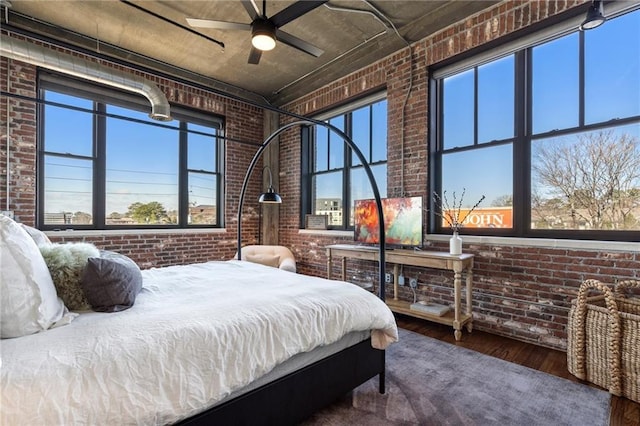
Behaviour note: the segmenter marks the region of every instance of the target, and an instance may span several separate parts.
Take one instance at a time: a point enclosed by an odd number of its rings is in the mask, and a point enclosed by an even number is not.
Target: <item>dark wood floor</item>
[[[464,330],[462,340],[456,342],[451,327],[446,326],[402,315],[396,315],[397,323],[399,327],[412,331],[443,341],[470,349],[515,363],[577,382],[589,384],[574,377],[567,371],[566,352],[549,349],[476,330],[471,333]],[[640,404],[625,398],[612,396],[612,403],[610,419],[610,426],[640,426]]]

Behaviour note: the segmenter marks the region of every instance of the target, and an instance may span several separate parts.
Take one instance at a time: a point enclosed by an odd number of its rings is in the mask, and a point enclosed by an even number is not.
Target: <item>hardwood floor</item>
[[[573,381],[596,386],[580,380],[568,372],[567,367],[566,353],[475,330],[471,334],[464,330],[462,340],[456,343],[451,327],[397,314],[396,317],[398,326],[430,337],[515,363]],[[640,426],[640,404],[625,398],[612,396],[612,401],[610,419],[610,426]]]

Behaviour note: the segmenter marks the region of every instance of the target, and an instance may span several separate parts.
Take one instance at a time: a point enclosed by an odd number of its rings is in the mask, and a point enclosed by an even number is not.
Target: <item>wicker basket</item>
[[[640,299],[625,297],[626,288],[640,287],[640,281],[630,280],[619,282],[613,291],[607,286],[596,280],[585,280],[580,288],[578,298],[574,300],[569,314],[567,359],[569,372],[579,378],[593,383],[608,390],[612,394],[625,397],[640,403]],[[591,289],[597,289],[603,294],[599,296],[586,297]]]

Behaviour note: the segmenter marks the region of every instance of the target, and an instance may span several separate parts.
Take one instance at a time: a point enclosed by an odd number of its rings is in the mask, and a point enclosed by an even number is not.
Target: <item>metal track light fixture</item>
[[[579,27],[581,31],[593,29],[601,25],[606,21],[606,17],[604,15],[604,6],[602,0],[593,0],[589,8],[585,19]]]

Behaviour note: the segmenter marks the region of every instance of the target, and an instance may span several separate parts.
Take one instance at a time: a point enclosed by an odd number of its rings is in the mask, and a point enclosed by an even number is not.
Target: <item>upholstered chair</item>
[[[249,245],[242,247],[242,260],[248,261],[274,267],[291,272],[296,272],[296,263],[295,258],[291,251],[286,247],[277,245]],[[234,258],[237,259],[237,252]]]

